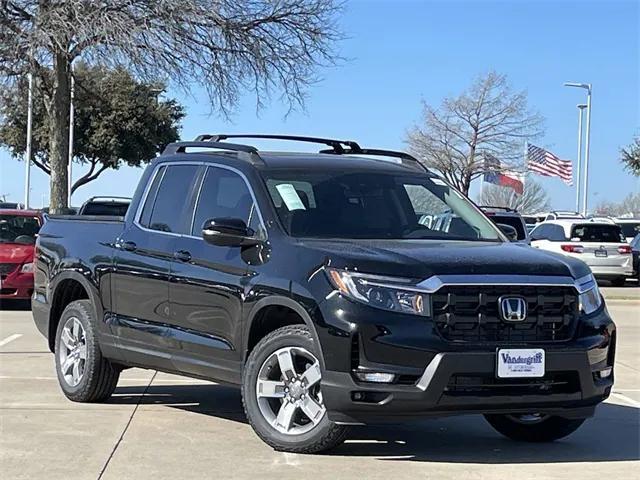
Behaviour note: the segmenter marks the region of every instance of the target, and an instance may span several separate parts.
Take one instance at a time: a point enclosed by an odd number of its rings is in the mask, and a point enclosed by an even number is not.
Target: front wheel
[[[251,352],[243,373],[242,396],[245,413],[253,429],[262,440],[276,450],[299,453],[316,453],[328,450],[338,445],[345,439],[346,427],[335,424],[328,418],[320,389],[321,371],[318,349],[308,328],[300,325],[284,326],[271,333],[262,339]]]
[[[573,433],[581,426],[585,419],[569,419],[556,416],[533,413],[529,414],[507,415],[498,414],[485,415],[485,418],[492,427],[503,435],[513,440],[531,442],[551,442],[565,437]]]

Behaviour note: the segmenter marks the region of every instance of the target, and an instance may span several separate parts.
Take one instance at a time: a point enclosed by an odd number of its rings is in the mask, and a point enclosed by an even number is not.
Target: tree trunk
[[[64,52],[59,52],[54,55],[53,70],[54,70],[51,100],[49,107],[49,162],[51,171],[50,178],[50,212],[54,214],[63,213],[68,206],[68,172],[67,168],[69,148],[70,79],[70,65],[67,57]]]

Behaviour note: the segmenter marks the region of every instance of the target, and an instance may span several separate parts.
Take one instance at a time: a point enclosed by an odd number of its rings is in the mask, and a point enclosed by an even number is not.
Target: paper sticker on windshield
[[[278,184],[276,188],[281,197],[289,211],[300,210],[304,210],[306,209],[295,188],[292,184]]]

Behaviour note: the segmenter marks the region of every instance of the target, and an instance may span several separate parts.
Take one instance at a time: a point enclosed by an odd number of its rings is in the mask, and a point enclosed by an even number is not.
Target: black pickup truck
[[[145,171],[125,217],[50,217],[37,240],[33,317],[53,353],[61,389],[69,399],[81,402],[104,401],[113,393],[122,368],[141,367],[240,385],[246,416],[257,434],[275,449],[296,452],[318,452],[336,446],[346,437],[348,425],[396,421],[415,417],[480,413],[501,433],[516,440],[551,441],[572,433],[611,392],[616,332],[588,266],[577,260],[513,243],[473,203],[406,153],[362,148],[355,142],[290,136],[242,136],[318,143],[326,146],[318,153],[275,153],[225,141],[233,135],[203,135],[195,141],[172,144]],[[439,217],[438,226],[425,226],[420,219]]]

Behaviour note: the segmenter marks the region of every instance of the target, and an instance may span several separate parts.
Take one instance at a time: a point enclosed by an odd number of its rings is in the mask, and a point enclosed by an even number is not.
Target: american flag
[[[527,169],[538,174],[551,177],[556,176],[561,178],[567,185],[573,185],[572,178],[572,162],[569,160],[562,160],[549,151],[528,143],[527,150]]]

